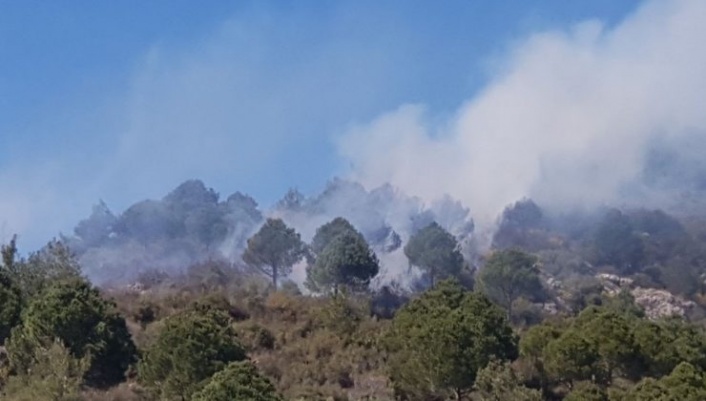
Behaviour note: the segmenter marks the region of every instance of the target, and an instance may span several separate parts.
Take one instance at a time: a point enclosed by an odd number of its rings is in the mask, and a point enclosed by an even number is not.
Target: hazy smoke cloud
[[[269,214],[274,217],[281,218],[300,233],[304,241],[310,242],[319,227],[337,217],[344,217],[363,234],[379,258],[381,267],[380,273],[373,282],[373,286],[385,285],[393,281],[404,286],[409,286],[419,277],[419,271],[411,268],[403,251],[404,245],[413,233],[435,221],[457,237],[467,255],[471,252],[471,240],[474,229],[474,224],[468,209],[459,203],[447,197],[427,204],[417,197],[411,197],[388,185],[383,185],[368,191],[357,183],[339,179],[331,180],[322,193],[312,197],[306,197],[296,191],[290,191]],[[296,265],[290,279],[302,285],[306,276],[305,264]]]
[[[650,1],[616,27],[608,29],[595,20],[578,24],[568,32],[547,32],[534,35],[516,46],[487,86],[476,96],[459,107],[453,117],[437,122],[419,105],[405,105],[366,124],[353,128],[339,143],[340,154],[352,165],[351,176],[370,187],[389,182],[408,193],[431,200],[446,192],[471,207],[471,213],[480,225],[492,223],[504,206],[524,196],[530,196],[545,205],[561,207],[619,202],[647,195],[645,175],[656,143],[671,144],[675,160],[694,154],[693,145],[705,142],[683,138],[702,138],[706,129],[706,50],[701,43],[706,34],[706,2],[696,0]],[[697,167],[704,166],[692,157]]]

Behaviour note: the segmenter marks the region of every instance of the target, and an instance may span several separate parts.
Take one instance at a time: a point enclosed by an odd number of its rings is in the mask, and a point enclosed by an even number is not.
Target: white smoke
[[[388,182],[407,192],[431,200],[445,193],[464,202],[480,226],[489,226],[505,205],[527,196],[549,206],[591,205],[623,201],[626,188],[632,188],[643,172],[647,153],[654,140],[669,141],[688,133],[703,136],[706,131],[706,49],[701,42],[706,35],[706,2],[699,0],[654,0],[646,3],[632,15],[613,28],[607,28],[597,21],[582,22],[566,32],[551,31],[534,35],[515,47],[484,89],[459,107],[451,119],[434,123],[422,105],[405,105],[366,124],[352,128],[339,142],[340,155],[352,166],[351,177],[371,188]]]

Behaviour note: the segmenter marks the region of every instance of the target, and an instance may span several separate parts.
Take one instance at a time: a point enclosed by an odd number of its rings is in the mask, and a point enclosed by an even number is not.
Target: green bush
[[[102,298],[98,290],[82,279],[75,278],[70,280],[57,282],[47,287],[32,300],[23,314],[22,325],[13,329],[7,348],[13,369],[20,372],[25,372],[31,368],[34,341],[58,338],[76,359],[89,357],[89,367],[84,377],[87,385],[100,387],[113,385],[123,380],[127,369],[136,359],[137,352],[123,317],[116,312],[114,304]]]
[[[21,298],[20,293],[12,284],[9,279],[0,271],[0,346],[4,343],[5,339],[9,336],[10,332],[20,321],[21,303]]]
[[[438,284],[435,289],[427,292],[398,311],[394,319],[386,341],[389,357],[390,378],[398,395],[414,399],[423,399],[427,397],[461,397],[473,387],[477,372],[488,364],[492,359],[509,360],[517,358],[517,342],[504,313],[481,294],[466,291],[456,282],[446,281]]]
[[[195,393],[191,399],[193,401],[229,401],[233,400],[244,401],[280,401],[282,400],[269,380],[261,376],[253,364],[249,362],[234,362],[215,374],[201,390]]]
[[[165,319],[164,324],[155,341],[146,351],[138,367],[139,379],[161,399],[187,399],[196,391],[201,389],[209,377],[226,366],[230,362],[246,360],[245,350],[239,342],[235,332],[231,326],[231,320],[226,313],[217,309],[190,309]]]
[[[73,357],[68,350],[62,344],[58,339],[52,342],[46,341],[37,341],[32,344],[31,364],[30,368],[13,376],[10,376],[3,392],[3,399],[15,401],[78,401],[82,378],[88,367],[89,359],[85,357],[79,360]]]

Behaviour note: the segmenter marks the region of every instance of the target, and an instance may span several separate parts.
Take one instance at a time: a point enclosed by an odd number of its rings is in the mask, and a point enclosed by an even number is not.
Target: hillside
[[[706,352],[704,276],[706,269],[706,225],[699,217],[675,217],[661,210],[604,208],[574,213],[549,212],[527,198],[505,208],[489,241],[479,241],[469,209],[449,199],[429,205],[386,186],[369,191],[354,182],[334,180],[321,195],[308,198],[292,190],[271,209],[262,210],[252,198],[237,192],[223,200],[200,181],[187,181],[158,201],[140,201],[117,215],[101,202],[88,218],[78,223],[74,233],[24,258],[17,256],[14,242],[3,246],[0,328],[6,355],[0,377],[6,400],[206,400],[245,399],[426,400],[449,399],[494,400],[654,400],[654,393],[696,401],[706,394]]]

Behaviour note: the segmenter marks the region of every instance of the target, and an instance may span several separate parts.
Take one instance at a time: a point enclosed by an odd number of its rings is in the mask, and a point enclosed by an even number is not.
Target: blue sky
[[[326,180],[348,168],[336,151],[336,138],[355,124],[365,123],[404,104],[423,104],[433,119],[443,119],[480,91],[498,68],[509,49],[537,32],[567,30],[584,20],[598,20],[610,29],[636,10],[640,2],[623,0],[564,1],[558,0],[496,1],[268,1],[22,1],[0,1],[0,182],[4,199],[0,201],[0,240],[18,231],[28,247],[36,247],[60,231],[69,232],[77,219],[90,213],[90,205],[103,198],[117,212],[139,199],[159,197],[186,178],[201,178],[224,196],[237,190],[251,194],[267,206],[292,186],[310,193],[320,189]]]

